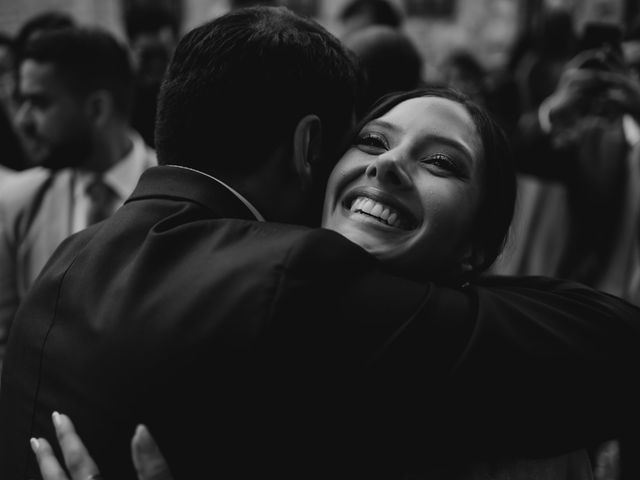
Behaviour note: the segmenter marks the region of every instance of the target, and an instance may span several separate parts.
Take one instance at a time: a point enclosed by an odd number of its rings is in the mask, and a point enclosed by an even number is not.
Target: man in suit
[[[632,408],[616,403],[617,410],[596,415],[586,429],[584,419],[595,405],[613,403],[609,395],[593,397],[590,377],[613,366],[612,392],[631,402],[638,400],[626,381],[637,377],[640,333],[639,311],[622,301],[573,284],[543,279],[493,280],[480,287],[450,288],[390,276],[377,260],[336,232],[274,222],[315,222],[317,191],[353,117],[359,75],[343,45],[314,22],[295,16],[283,7],[236,10],[187,33],[178,45],[161,90],[156,135],[160,166],[145,171],[129,201],[109,219],[67,239],[52,257],[20,308],[10,339],[0,396],[0,477],[9,478],[37,477],[37,467],[28,445],[30,437],[54,438],[50,418],[53,409],[70,416],[105,478],[135,478],[128,445],[137,423],[145,423],[162,449],[176,478],[392,478],[401,471],[422,471],[478,454],[558,454],[622,429]]]
[[[0,193],[0,338],[0,347],[4,349],[13,317],[20,302],[49,257],[64,238],[111,213],[130,195],[143,169],[156,164],[155,153],[146,146],[139,135],[128,127],[128,115],[132,92],[132,72],[127,50],[107,32],[69,28],[41,34],[26,47],[20,66],[19,79],[20,106],[16,121],[23,134],[27,150],[38,167],[21,172],[5,182]]]

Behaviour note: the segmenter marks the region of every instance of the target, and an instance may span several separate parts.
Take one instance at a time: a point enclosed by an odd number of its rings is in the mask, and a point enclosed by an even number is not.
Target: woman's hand
[[[72,478],[69,478],[56,458],[52,449],[47,440],[43,438],[31,438],[31,446],[36,456],[42,476],[44,480],[98,480],[102,478],[96,465],[77,434],[71,421],[67,416],[54,412],[52,416],[58,442],[62,451],[65,464]],[[173,480],[168,467],[155,442],[144,425],[139,425],[132,440],[131,446],[133,461],[137,471],[139,480]]]
[[[158,446],[147,429],[144,425],[138,425],[131,443],[132,459],[138,475],[138,480],[171,480],[173,479],[168,466]]]

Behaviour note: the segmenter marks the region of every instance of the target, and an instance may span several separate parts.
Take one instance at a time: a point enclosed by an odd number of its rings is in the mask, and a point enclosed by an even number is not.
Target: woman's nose
[[[368,177],[375,178],[381,183],[401,188],[407,187],[411,185],[411,179],[398,158],[397,158],[389,151],[377,157],[373,162],[369,164],[365,172]]]

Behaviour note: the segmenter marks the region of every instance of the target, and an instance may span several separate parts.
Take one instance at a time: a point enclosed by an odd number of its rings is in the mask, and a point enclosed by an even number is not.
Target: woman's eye
[[[447,156],[442,154],[436,154],[429,157],[423,161],[424,164],[435,167],[439,170],[441,170],[455,174],[460,174],[459,169],[456,163],[451,159]]]
[[[371,152],[375,152],[388,149],[386,142],[381,136],[372,134],[364,134],[359,136],[356,142],[356,146],[362,148],[366,151]]]

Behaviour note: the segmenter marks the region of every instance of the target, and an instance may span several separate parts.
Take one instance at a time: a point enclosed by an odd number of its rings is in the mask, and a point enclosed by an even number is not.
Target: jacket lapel
[[[252,213],[233,192],[220,183],[202,173],[188,169],[169,166],[160,166],[150,168],[144,172],[133,193],[125,203],[131,202],[147,198],[173,198],[198,204],[211,211],[213,216],[253,220],[257,219]]]

